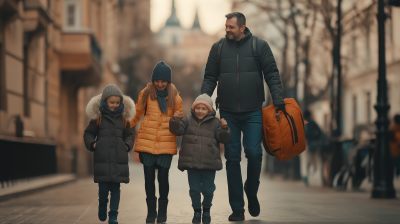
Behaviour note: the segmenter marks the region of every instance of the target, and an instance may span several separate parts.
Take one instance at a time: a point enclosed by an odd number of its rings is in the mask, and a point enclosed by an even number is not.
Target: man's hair
[[[230,18],[236,17],[237,19],[237,24],[239,27],[239,28],[244,25],[246,25],[246,19],[244,15],[242,13],[238,12],[234,12],[230,13],[224,16],[228,19],[232,19]]]

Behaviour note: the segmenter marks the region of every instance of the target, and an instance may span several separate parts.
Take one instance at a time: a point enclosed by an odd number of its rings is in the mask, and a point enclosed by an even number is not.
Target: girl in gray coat
[[[178,168],[182,171],[187,170],[190,189],[189,193],[192,201],[192,206],[194,210],[194,216],[191,223],[211,223],[210,210],[212,203],[213,194],[216,188],[214,182],[216,170],[222,170],[222,163],[220,153],[219,144],[229,142],[230,138],[230,130],[224,118],[220,120],[215,117],[216,113],[212,108],[213,102],[211,98],[206,94],[201,94],[195,101],[192,106],[191,115],[184,116],[180,118],[180,112],[177,111],[170,120],[169,126],[170,132],[178,136],[183,135],[182,145],[179,153]],[[201,206],[203,206],[203,214],[201,217]],[[203,202],[201,203],[201,192],[203,195]]]
[[[99,199],[98,216],[101,221],[107,220],[107,211],[108,195],[111,191],[110,203],[109,224],[118,224],[117,219],[120,196],[120,183],[129,183],[128,152],[132,149],[134,142],[134,137],[129,124],[129,120],[133,118],[136,112],[133,100],[129,96],[124,96],[118,86],[112,84],[105,87],[102,94],[92,98],[88,104],[86,110],[87,115],[91,120],[84,133],[84,140],[86,147],[89,151],[94,152],[94,182],[99,184]]]

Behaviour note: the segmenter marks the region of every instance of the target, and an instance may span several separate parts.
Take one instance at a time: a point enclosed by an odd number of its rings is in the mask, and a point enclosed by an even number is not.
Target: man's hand
[[[128,152],[129,149],[128,146],[126,146]]]
[[[94,143],[93,148],[96,148],[96,143]]]
[[[279,110],[284,110],[285,108],[285,104],[279,104],[274,106]]]
[[[173,116],[175,120],[180,118],[180,113],[181,112],[177,111],[173,114],[175,115]]]
[[[228,126],[226,121],[223,117],[219,122],[220,122],[222,128],[227,128]]]

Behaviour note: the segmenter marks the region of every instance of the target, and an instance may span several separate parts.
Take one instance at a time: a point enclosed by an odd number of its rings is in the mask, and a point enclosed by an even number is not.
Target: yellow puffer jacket
[[[175,103],[175,108],[168,107],[168,114],[161,113],[157,99],[152,100],[149,95],[147,102],[147,110],[143,120],[140,126],[136,140],[134,150],[136,152],[143,152],[150,153],[155,155],[162,154],[168,154],[177,155],[177,137],[169,131],[169,121],[175,112],[175,111],[179,111],[183,116],[183,109],[182,100],[178,93],[176,94]],[[146,109],[141,107],[142,103],[144,90],[143,89],[140,93],[136,106],[136,116],[129,122],[132,128],[141,118],[144,114],[145,110]]]

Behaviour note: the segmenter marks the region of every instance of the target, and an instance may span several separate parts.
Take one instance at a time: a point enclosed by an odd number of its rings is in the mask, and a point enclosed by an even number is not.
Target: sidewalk
[[[8,185],[10,186],[5,185],[4,188],[0,188],[0,202],[24,195],[30,194],[31,193],[49,188],[55,186],[73,181],[77,179],[76,174],[56,174],[52,175],[49,175],[32,178],[21,180],[16,181],[13,185]]]
[[[261,206],[261,213],[259,217],[251,217],[246,210],[246,222],[228,222],[228,217],[231,213],[228,198],[228,192],[225,169],[216,173],[216,190],[211,211],[212,223],[254,223],[258,224],[283,223],[391,223],[397,223],[400,218],[400,199],[384,200],[370,199],[370,191],[360,192],[337,192],[332,188],[312,187],[308,188],[301,182],[286,181],[276,178],[272,180],[266,175],[262,175],[260,182],[259,198]],[[91,179],[82,179],[72,183],[53,188],[30,195],[0,202],[0,224],[17,223],[49,223],[53,224],[62,223],[70,224],[75,223],[101,223],[97,217],[97,195],[98,187]],[[121,184],[121,199],[118,219],[120,224],[137,223],[144,223],[147,212],[145,200],[144,181],[142,165],[137,163],[130,163],[131,180],[129,184]],[[170,191],[168,213],[168,223],[190,223],[193,215],[186,172],[182,172],[177,169],[177,158],[175,155],[170,173]],[[243,174],[246,170],[246,163],[242,162]],[[400,196],[400,186],[396,186],[398,196]]]

